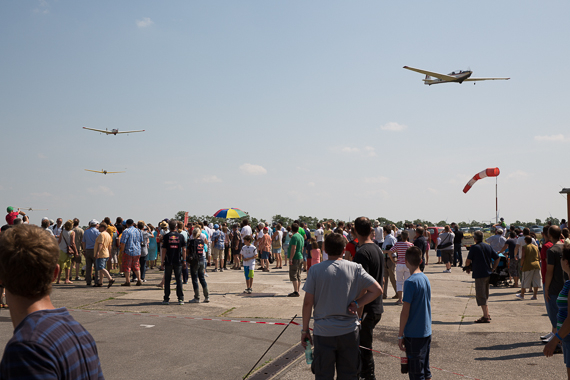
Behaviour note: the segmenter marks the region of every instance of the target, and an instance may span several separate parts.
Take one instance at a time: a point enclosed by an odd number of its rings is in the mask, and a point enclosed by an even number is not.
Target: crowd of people
[[[40,234],[42,244],[57,247],[52,282],[71,284],[74,268],[77,282],[80,269],[88,286],[101,287],[105,278],[110,288],[118,276],[124,276],[123,286],[142,286],[147,268],[158,268],[164,272],[160,287],[164,289],[163,304],[170,304],[170,282],[175,275],[177,304],[185,304],[183,287],[191,278],[194,294],[190,303],[200,303],[200,285],[206,302],[210,302],[207,281],[208,273],[242,269],[246,280],[244,293],[252,294],[255,271],[267,272],[287,266],[293,290],[288,297],[300,297],[301,272],[308,272],[304,286],[302,345],[314,344],[313,371],[318,379],[331,379],[335,372],[343,378],[375,379],[372,351],[373,331],[383,314],[383,302],[388,296],[388,284],[393,285],[395,304],[402,306],[397,346],[406,352],[410,379],[430,379],[429,356],[431,344],[431,285],[423,272],[429,263],[430,250],[445,267],[444,272],[449,274],[453,266],[463,266],[459,237],[463,238],[456,223],[446,226],[436,239],[432,239],[427,226],[407,224],[402,230],[393,225],[382,226],[364,217],[357,218],[353,223],[319,223],[312,232],[305,223],[298,221],[286,226],[278,222],[251,226],[246,218],[239,224],[184,223],[173,219],[160,221],[157,225],[118,217],[113,224],[107,216],[102,222],[92,219],[84,232],[77,219],[51,221],[46,218],[29,233]],[[567,296],[570,289],[570,240],[567,226],[546,225],[539,240],[531,230],[497,225],[493,235],[484,240],[482,231],[476,231],[463,270],[472,275],[475,282],[476,301],[483,314],[475,323],[491,323],[488,305],[490,279],[502,261],[506,262],[510,286],[521,290],[514,296],[524,300],[528,289],[532,300],[536,300],[539,288],[543,288],[545,307],[550,321],[549,332],[542,337],[546,357],[561,350],[570,372],[570,322],[567,318]],[[24,219],[25,213],[9,208],[0,238],[25,235],[22,228],[32,228]],[[0,281],[9,295],[3,306],[13,309],[11,301],[16,299],[17,291],[10,290],[7,266],[15,265],[0,253]],[[41,293],[49,297],[50,282]],[[314,334],[309,331],[311,315],[314,322]],[[31,251],[42,249],[36,245],[28,247]]]

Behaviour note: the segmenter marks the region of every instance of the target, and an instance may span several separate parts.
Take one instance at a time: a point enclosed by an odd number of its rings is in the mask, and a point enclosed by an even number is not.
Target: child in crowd
[[[319,246],[315,237],[310,238],[311,245],[311,249],[310,253],[311,259],[311,266],[315,265],[321,262],[321,251],[319,248]]]
[[[268,232],[268,227],[263,227],[263,233],[262,237],[258,239],[258,249],[261,253],[261,261],[260,261],[262,272],[270,272],[269,266],[270,264],[269,260],[271,253],[271,237]]]
[[[245,244],[241,250],[241,256],[243,259],[244,272],[246,280],[246,288],[243,293],[252,294],[252,285],[253,281],[255,264],[255,260],[258,256],[257,254],[257,250],[252,244],[252,235],[246,235],[243,239]]]
[[[422,258],[422,252],[418,247],[412,246],[406,250],[405,259],[405,263],[411,274],[404,284],[403,308],[401,312],[398,339],[400,350],[405,351],[408,360],[409,372],[409,378],[423,380],[432,378],[429,363],[429,356],[431,341],[431,288],[430,283],[427,277],[419,268]]]

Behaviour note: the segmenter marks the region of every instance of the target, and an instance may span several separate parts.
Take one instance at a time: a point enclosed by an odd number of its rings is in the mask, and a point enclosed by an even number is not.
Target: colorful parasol
[[[247,216],[247,214],[241,210],[236,208],[230,208],[226,209],[221,209],[216,212],[213,216],[219,218],[235,219]]]

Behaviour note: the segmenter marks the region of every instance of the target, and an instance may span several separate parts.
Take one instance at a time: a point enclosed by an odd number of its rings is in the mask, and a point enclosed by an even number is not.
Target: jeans
[[[175,278],[176,284],[176,293],[179,301],[183,301],[184,297],[182,283],[182,274],[181,276],[182,268],[182,264],[175,265],[165,264],[165,272],[164,277],[165,275],[164,294],[164,301],[169,301],[170,297],[170,285],[172,273],[174,271]]]
[[[381,319],[382,314],[376,314],[372,312],[364,312],[364,317],[361,323],[360,340],[360,346],[372,349],[373,335],[374,329]],[[367,349],[360,348],[361,362],[361,367],[360,378],[367,380],[375,380],[375,368],[373,352]]]
[[[188,270],[189,265],[187,265],[187,267],[182,269],[182,273],[183,281],[184,284],[187,284],[189,276],[189,268]]]
[[[461,244],[455,244],[454,247],[454,263],[455,265],[460,264],[458,265],[463,266],[463,261],[461,249],[462,248]]]
[[[143,256],[141,255],[139,260],[140,264],[140,276],[141,280],[144,280],[145,278],[146,268],[146,264],[147,256]]]
[[[86,263],[85,270],[86,272],[85,279],[88,286],[91,285],[92,277],[92,273],[93,265],[95,264],[94,253],[94,249],[86,249],[84,252],[85,259]],[[95,273],[95,278],[97,277]]]
[[[405,348],[408,359],[409,375],[410,380],[420,380],[431,379],[431,372],[429,366],[429,357],[431,342],[431,335],[424,338],[412,338],[404,337]]]
[[[337,380],[358,380],[358,376],[360,361],[359,338],[359,332],[357,328],[354,332],[348,334],[337,336],[321,336],[313,335],[314,349],[314,359],[311,367],[312,371],[315,375],[315,380],[327,380],[334,379],[335,369],[336,367]]]
[[[204,275],[205,266],[203,258],[198,258],[200,259],[190,261],[190,273],[192,278],[192,282],[194,293],[194,299],[199,299],[200,298],[198,281],[200,281],[204,294],[205,299],[209,297],[207,285]]]

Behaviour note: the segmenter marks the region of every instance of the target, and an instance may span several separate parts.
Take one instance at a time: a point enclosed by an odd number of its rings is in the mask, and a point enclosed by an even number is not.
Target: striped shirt
[[[570,279],[569,281],[565,281],[564,285],[558,296],[556,303],[558,307],[557,322],[557,331],[561,328],[568,315],[568,296],[570,289]]]
[[[104,379],[97,350],[96,344],[93,338],[83,326],[73,318],[65,308],[42,310],[27,315],[14,331],[14,335],[7,344],[0,365],[0,379]]]
[[[397,264],[405,264],[405,255],[406,251],[408,248],[413,246],[413,244],[409,242],[399,241],[401,242],[396,242],[392,248],[391,247],[390,252],[397,252]]]

